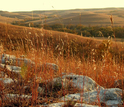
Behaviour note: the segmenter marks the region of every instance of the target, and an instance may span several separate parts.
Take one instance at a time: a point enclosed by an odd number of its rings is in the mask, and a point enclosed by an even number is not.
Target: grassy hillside
[[[11,55],[15,55],[16,57],[20,57],[20,55],[24,55],[25,57],[30,59],[34,61],[35,63],[35,68],[31,69],[29,68],[32,68],[28,66],[28,67],[23,65],[22,67],[24,70],[23,72],[25,76],[24,77],[25,82],[31,79],[35,76],[33,75],[39,74],[38,77],[41,77],[43,82],[46,80],[55,78],[56,77],[61,77],[63,72],[64,73],[74,73],[80,75],[85,75],[90,77],[94,80],[101,86],[105,88],[115,87],[113,85],[115,81],[115,80],[122,79],[124,78],[124,47],[124,43],[122,42],[116,42],[116,38],[103,40],[99,39],[84,37],[82,37],[78,35],[55,31],[35,28],[18,26],[7,24],[0,23],[0,54],[2,53],[6,53]],[[48,96],[42,97],[41,101],[42,103],[51,101],[48,99],[52,99],[54,101],[58,100],[58,95],[60,95],[59,97],[63,96],[63,91],[65,96],[65,94],[73,93],[77,92],[75,88],[71,90],[68,90],[70,89],[56,91],[53,95],[52,91],[46,94],[50,94]],[[38,69],[40,63],[40,66],[46,62],[49,63],[54,63],[58,65],[60,70],[54,73],[52,72],[42,72],[42,71]],[[34,93],[32,96],[33,99],[33,95],[37,97],[38,93]],[[4,52],[1,52],[1,47],[3,47]],[[40,81],[35,81],[34,84],[38,83]],[[1,69],[0,72],[2,71]]]
[[[104,8],[102,9],[83,9],[65,10],[59,10],[43,11],[21,12],[8,12],[0,11],[0,15],[3,17],[11,18],[15,18],[16,20],[13,21],[17,21],[25,21],[27,23],[42,24],[51,24],[60,23],[65,25],[68,24],[72,24],[76,25],[78,24],[82,24],[86,26],[90,26],[88,25],[95,26],[103,26],[110,25],[109,17],[111,14],[113,15],[114,23],[115,26],[123,26],[124,24],[124,19],[123,15],[124,9],[122,8]],[[6,22],[12,23],[13,19],[9,20],[6,20]],[[3,22],[2,18],[0,18],[0,22]]]
[[[104,64],[111,66],[104,72],[108,73],[106,72],[111,69],[111,67],[115,67],[116,71],[118,64],[123,64],[124,54],[124,44],[121,42],[115,42],[110,39],[105,40],[97,39],[93,38],[83,37],[77,35],[61,32],[33,28],[17,26],[13,25],[0,23],[0,44],[2,44],[6,53],[13,54],[17,56],[24,54],[25,55],[31,59],[32,59],[36,58],[35,62],[53,62],[58,64],[62,67],[61,71],[67,67],[65,65],[67,64],[69,68],[68,72],[73,72],[72,69],[74,69],[74,72],[83,74],[88,75],[93,78],[95,79],[102,78],[95,74],[94,73],[95,76],[91,75],[94,70],[94,63],[97,68],[98,73],[99,71]],[[81,69],[77,72],[76,68],[79,66],[77,65],[80,61],[82,68],[84,72],[83,73]],[[87,71],[87,67],[89,67],[90,66],[88,73]],[[101,82],[100,85],[106,85]],[[102,77],[104,75],[98,74]],[[113,84],[110,84],[108,87]],[[41,58],[41,60],[38,59]],[[95,77],[98,76],[97,78]],[[100,82],[99,80],[98,83]]]
[[[47,51],[48,48],[50,48],[50,50],[54,51],[54,54],[58,54],[61,51],[63,55],[67,55],[67,50],[69,54],[73,56],[77,56],[80,58],[82,58],[83,54],[85,57],[89,57],[90,56],[89,52],[93,49],[95,49],[99,50],[100,46],[106,44],[107,46],[109,42],[107,41],[111,41],[111,47],[110,51],[115,52],[117,53],[115,49],[115,47],[121,50],[121,52],[123,52],[123,48],[120,48],[124,45],[123,44],[122,42],[114,42],[117,40],[113,38],[113,41],[111,39],[109,40],[105,40],[103,43],[102,39],[98,39],[85,37],[82,37],[78,35],[61,32],[47,30],[28,27],[15,26],[13,25],[0,23],[0,38],[1,42],[4,46],[7,49],[14,50],[18,50],[20,49],[25,51],[26,53],[29,49],[30,50],[33,48],[37,48],[39,51],[42,47],[43,48]],[[58,50],[59,48],[60,50]],[[112,52],[111,54],[113,54]],[[34,45],[31,45],[32,44]],[[103,47],[104,49],[104,46]]]

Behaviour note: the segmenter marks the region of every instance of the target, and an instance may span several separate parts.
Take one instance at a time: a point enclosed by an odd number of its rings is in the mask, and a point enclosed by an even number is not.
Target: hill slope
[[[83,57],[87,58],[91,57],[92,51],[93,50],[95,49],[97,53],[96,56],[96,57],[100,55],[101,57],[101,52],[103,52],[107,49],[109,49],[110,53],[114,56],[116,52],[116,56],[121,55],[123,55],[124,49],[123,50],[124,45],[123,43],[115,42],[113,42],[109,40],[104,41],[97,39],[85,37],[82,37],[78,35],[61,32],[34,28],[28,27],[17,26],[13,25],[0,23],[0,44],[2,44],[6,50],[11,50],[24,52],[26,53],[33,49],[40,51],[41,53],[44,52],[47,54],[47,53],[52,52],[56,56],[60,55],[60,54],[66,57],[69,55],[70,56],[82,58]],[[116,51],[118,48],[118,52]],[[111,48],[108,47],[110,46]]]

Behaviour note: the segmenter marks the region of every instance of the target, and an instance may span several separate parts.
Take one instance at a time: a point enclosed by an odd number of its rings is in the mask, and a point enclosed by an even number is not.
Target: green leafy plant
[[[24,63],[23,66],[21,68],[21,75],[25,80],[25,78],[27,74],[27,69],[28,69],[26,65]]]

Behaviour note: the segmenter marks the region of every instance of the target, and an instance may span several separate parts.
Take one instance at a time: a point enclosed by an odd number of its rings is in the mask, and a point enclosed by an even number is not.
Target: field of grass
[[[73,63],[77,60],[78,61],[79,60],[83,63],[89,63],[88,61],[92,62],[94,56],[96,63],[100,61],[102,63],[104,58],[101,58],[102,54],[104,55],[106,53],[101,51],[105,51],[109,50],[109,53],[107,54],[111,54],[111,57],[108,59],[112,58],[110,62],[109,61],[106,63],[113,63],[118,65],[119,64],[118,62],[119,60],[121,64],[124,61],[121,59],[113,59],[115,58],[119,58],[119,57],[123,58],[124,50],[124,48],[123,50],[124,44],[121,42],[113,42],[108,40],[105,41],[93,38],[83,37],[77,35],[60,32],[41,29],[32,28],[15,26],[7,24],[2,24],[1,22],[0,27],[0,41],[6,51],[7,52],[11,54],[17,54],[15,55],[25,54],[27,55],[31,53],[29,52],[35,50],[37,54],[42,55],[42,51],[47,57],[47,53],[48,54],[52,54],[52,56],[50,55],[50,60],[53,56],[55,60],[56,59],[60,58],[60,57],[65,59],[65,61],[68,60],[68,56],[69,58],[69,60],[76,60],[74,61],[70,61],[68,62]],[[93,71],[88,71],[88,74],[93,74],[89,72],[95,72]],[[95,55],[93,56],[92,54],[94,53]],[[90,66],[92,67],[93,65],[91,64]],[[112,64],[111,66],[116,66]],[[115,50],[118,49],[118,51]],[[70,67],[73,68],[73,67],[74,66]],[[15,53],[17,52],[18,54]],[[74,64],[69,64],[72,65]],[[21,54],[20,52],[21,50]]]
[[[106,88],[113,87],[114,81],[119,79],[123,79],[124,75],[124,62],[123,64],[124,56],[124,43],[120,42],[115,42],[110,39],[103,40],[95,38],[82,37],[77,35],[61,32],[46,30],[42,28],[43,29],[38,29],[30,27],[26,27],[16,26],[13,25],[0,23],[0,43],[2,47],[3,45],[4,51],[2,52],[19,57],[20,55],[24,55],[28,58],[32,60],[37,64],[40,63],[42,64],[47,62],[50,63],[54,63],[58,65],[60,69],[55,74],[51,73],[47,73],[44,75],[40,75],[40,76],[43,80],[47,80],[55,77],[59,77],[60,76],[62,72],[79,74],[80,75],[85,75],[90,77],[94,80],[100,85]],[[33,78],[28,75],[28,73],[26,77],[31,78]],[[46,100],[50,99],[46,95]],[[61,91],[57,91],[60,95]],[[67,91],[66,94],[71,92]],[[38,72],[37,70],[35,73]]]

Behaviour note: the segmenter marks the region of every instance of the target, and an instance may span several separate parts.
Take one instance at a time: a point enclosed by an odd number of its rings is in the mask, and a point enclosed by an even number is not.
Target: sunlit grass
[[[35,74],[37,77],[41,77],[43,83],[47,80],[51,80],[56,77],[61,77],[63,72],[67,74],[72,73],[80,75],[85,75],[90,77],[94,80],[100,85],[106,88],[114,87],[113,85],[115,80],[122,79],[123,79],[124,67],[123,60],[124,56],[124,51],[121,46],[119,48],[118,43],[114,43],[109,39],[104,41],[86,38],[87,37],[82,37],[75,35],[65,33],[49,31],[48,30],[31,28],[13,26],[11,25],[7,25],[1,24],[3,30],[0,31],[1,39],[0,44],[1,42],[0,50],[1,54],[5,53],[19,57],[23,55],[27,58],[28,58],[35,62],[35,65],[32,69],[29,64],[28,66],[22,65],[22,72],[21,74],[26,84],[29,81],[33,81],[32,90],[32,105],[34,105],[38,102],[37,99],[38,94],[37,90],[39,81],[38,82],[35,78]],[[64,96],[63,95],[75,92],[78,92],[78,90],[63,90],[63,87],[62,89],[56,92],[51,91],[50,95],[42,95],[43,99],[45,99],[40,102],[46,102],[50,104],[49,99],[55,100],[59,93],[60,97]],[[44,63],[54,63],[58,65],[59,67],[59,71],[55,72],[49,71],[49,72],[38,69],[39,66],[43,64]],[[121,50],[117,52],[116,49]]]

